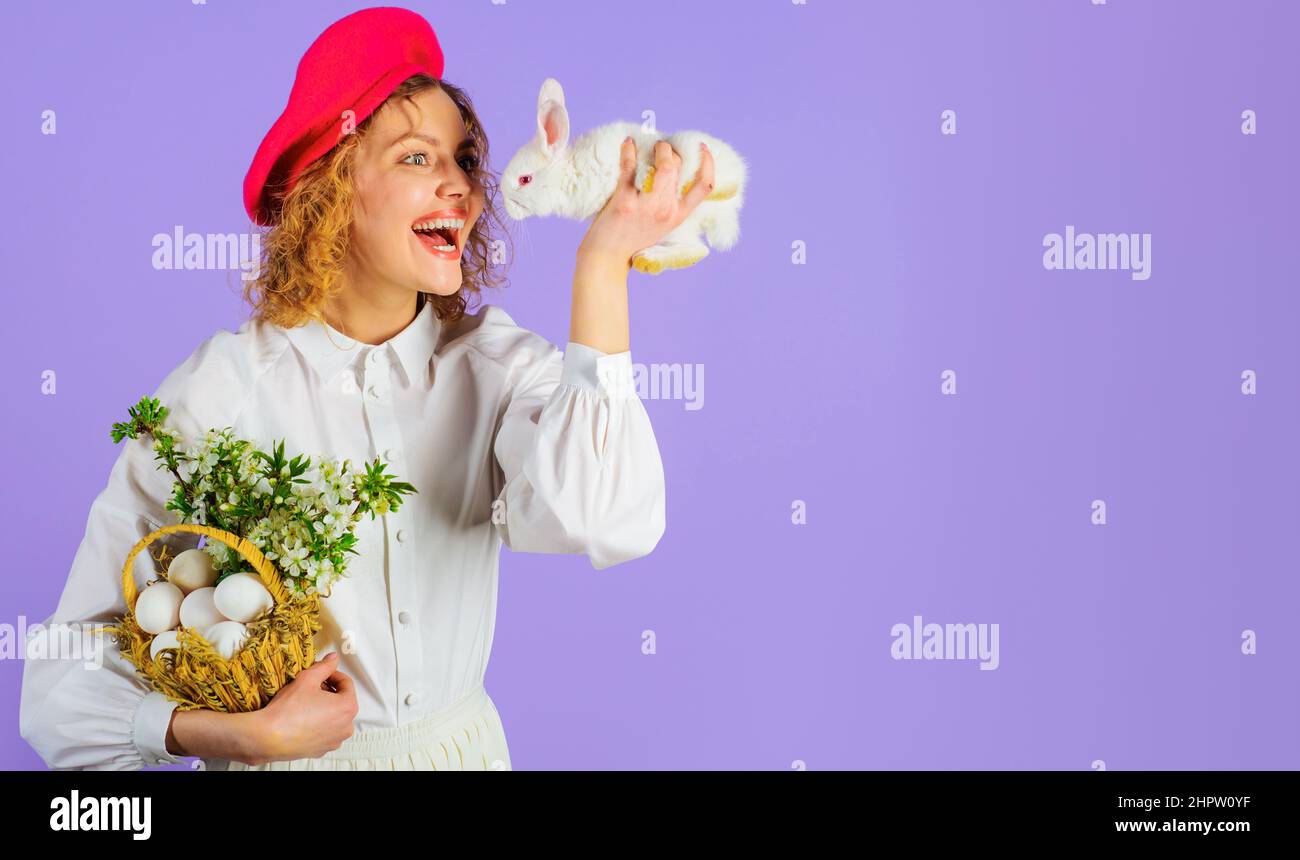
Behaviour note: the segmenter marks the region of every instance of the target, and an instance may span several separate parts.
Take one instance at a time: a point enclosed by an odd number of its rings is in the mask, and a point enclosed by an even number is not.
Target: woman
[[[492,304],[467,314],[467,301],[488,283],[495,190],[486,171],[487,139],[467,96],[444,81],[441,48],[426,20],[406,10],[383,7],[351,14],[321,33],[300,64],[288,106],[259,149],[245,184],[245,202],[253,221],[268,227],[260,275],[246,293],[255,313],[237,332],[219,331],[169,374],[155,393],[188,444],[208,428],[234,427],[237,436],[359,462],[381,456],[418,490],[398,511],[357,526],[360,554],[323,602],[319,649],[331,652],[252,714],[183,710],[143,683],[110,644],[101,669],[71,659],[26,661],[19,730],[52,768],[137,768],[199,755],[210,769],[509,769],[510,758],[498,712],[482,686],[493,635],[500,544],[519,551],[586,553],[597,570],[651,552],[664,530],[664,475],[650,421],[631,384],[627,299],[630,257],[669,233],[712,190],[713,164],[707,153],[690,193],[677,199],[679,156],[662,142],[656,150],[656,183],[648,194],[634,188],[635,147],[624,142],[620,188],[589,229],[576,254],[569,342],[563,353]],[[129,439],[93,509],[59,606],[47,623],[109,621],[125,612],[115,565],[138,539],[175,517],[165,510],[171,476],[156,469],[148,443]],[[152,578],[151,561],[140,554],[137,582]]]

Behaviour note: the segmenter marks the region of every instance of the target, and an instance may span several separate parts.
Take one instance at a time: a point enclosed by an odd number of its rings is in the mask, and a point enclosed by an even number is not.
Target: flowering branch
[[[386,464],[378,457],[361,471],[352,471],[350,460],[316,459],[300,456],[286,459],[283,440],[273,444],[270,453],[256,449],[250,441],[234,438],[232,428],[207,431],[199,443],[183,451],[179,435],[163,426],[169,410],[155,399],[146,397],[129,410],[129,421],[112,425],[113,442],[146,435],[152,439],[155,458],[175,476],[174,492],[165,509],[176,511],[181,522],[207,523],[248,539],[279,568],[290,591],[297,594],[325,593],[332,581],[346,573],[349,555],[356,555],[354,529],[361,516],[369,512],[371,519],[399,509],[405,495],[418,492],[412,485],[385,474]],[[236,551],[215,540],[204,545],[218,571],[218,579],[252,568]]]

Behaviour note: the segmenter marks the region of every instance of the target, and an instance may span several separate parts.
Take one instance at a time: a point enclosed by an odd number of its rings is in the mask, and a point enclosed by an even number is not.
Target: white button
[[[371,364],[377,366],[381,363],[382,357],[382,349],[376,348],[371,351],[369,358]]]
[[[405,697],[404,702],[409,706],[413,706],[418,702],[419,698],[416,693],[410,693]]]
[[[404,625],[410,623],[410,613],[406,611],[401,611],[398,615],[398,619],[400,623]]]
[[[402,529],[398,529],[396,533],[396,537],[397,541],[401,542],[405,542],[406,538],[406,532]]]
[[[392,448],[385,449],[385,459],[391,462],[396,461],[400,455],[396,450]]]
[[[377,385],[373,385],[369,387],[369,392],[373,399],[380,399],[383,395],[383,391]]]
[[[350,394],[357,392],[357,387],[355,379],[350,376],[345,376],[342,381],[341,386],[343,393]]]

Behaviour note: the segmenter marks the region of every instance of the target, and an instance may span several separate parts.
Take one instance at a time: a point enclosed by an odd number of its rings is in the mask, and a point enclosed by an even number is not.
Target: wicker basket
[[[319,595],[291,597],[274,565],[250,542],[228,531],[204,525],[178,523],[152,532],[135,544],[123,567],[122,586],[128,612],[107,631],[114,633],[124,656],[153,687],[184,710],[203,708],[224,712],[246,712],[260,709],[301,670],[312,665],[315,657],[314,634],[321,629]],[[138,592],[132,567],[138,554],[161,536],[177,532],[193,532],[226,543],[251,564],[274,599],[274,606],[246,625],[248,635],[242,647],[227,661],[199,632],[182,627],[177,630],[180,647],[160,649],[156,660],[149,657],[152,635],[140,629],[134,613]]]

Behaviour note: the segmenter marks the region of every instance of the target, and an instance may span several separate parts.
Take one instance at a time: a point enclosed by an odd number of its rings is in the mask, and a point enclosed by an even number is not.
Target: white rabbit
[[[560,83],[551,77],[542,83],[538,101],[536,137],[512,156],[502,176],[501,187],[507,214],[518,221],[531,216],[555,215],[578,220],[594,218],[613,194],[620,174],[620,151],[623,140],[631,134],[637,147],[638,163],[634,180],[638,189],[648,192],[653,184],[654,143],[664,138],[682,159],[678,183],[679,198],[693,182],[701,162],[700,141],[707,143],[715,164],[714,190],[681,224],[658,243],[634,254],[632,267],[649,274],[693,265],[709,254],[709,246],[723,251],[732,248],[739,239],[739,216],[747,173],[745,161],[728,144],[703,132],[687,131],[669,135],[646,131],[639,123],[613,122],[588,131],[569,145],[569,120]],[[701,232],[708,239],[708,246],[700,238]]]

